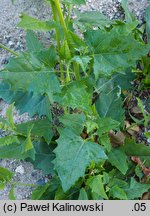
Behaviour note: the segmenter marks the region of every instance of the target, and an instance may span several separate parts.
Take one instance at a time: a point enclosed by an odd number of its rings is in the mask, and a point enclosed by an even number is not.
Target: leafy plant
[[[136,171],[136,167],[130,159],[131,155],[139,156],[144,160],[150,156],[150,152],[149,147],[135,143],[133,139],[126,139],[120,142],[115,146],[110,132],[118,133],[126,128],[124,124],[125,116],[124,100],[126,96],[125,92],[132,88],[130,83],[137,76],[131,72],[137,69],[137,62],[147,55],[150,48],[149,44],[145,44],[137,34],[137,21],[130,13],[126,5],[128,1],[123,1],[122,5],[125,11],[125,21],[111,21],[97,11],[91,11],[81,14],[77,11],[75,20],[71,18],[71,9],[73,4],[79,5],[85,3],[85,1],[64,0],[61,7],[59,0],[47,0],[51,7],[53,15],[51,20],[45,21],[41,21],[25,14],[21,15],[21,20],[18,26],[27,30],[27,51],[19,54],[5,48],[16,56],[11,58],[10,61],[0,73],[1,82],[0,85],[0,97],[10,104],[11,104],[7,111],[6,119],[1,119],[0,127],[10,135],[0,138],[0,158],[8,158],[25,159],[31,161],[36,168],[42,169],[45,174],[51,174],[52,178],[46,185],[37,187],[32,195],[32,199],[135,199],[140,198],[142,194],[150,189],[149,184],[144,183],[140,183],[133,177]],[[38,40],[33,30],[40,31],[49,31],[55,29],[55,35],[56,43],[46,49]],[[13,105],[22,113],[28,112],[31,117],[36,116],[35,119],[26,123],[15,124],[13,120]],[[54,111],[55,103],[62,114],[59,116],[55,116]],[[14,185],[10,193],[10,198],[14,198]],[[80,33],[76,34],[77,27]],[[75,22],[76,28],[73,27]]]

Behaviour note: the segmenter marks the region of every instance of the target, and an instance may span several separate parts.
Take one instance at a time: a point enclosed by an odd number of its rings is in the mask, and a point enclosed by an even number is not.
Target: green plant
[[[46,185],[38,187],[32,194],[32,199],[138,199],[142,194],[150,189],[149,184],[145,184],[137,181],[134,177],[136,166],[130,159],[131,156],[139,156],[146,162],[150,154],[150,148],[142,144],[136,144],[134,140],[127,138],[117,141],[117,146],[115,145],[115,139],[110,132],[119,133],[125,129],[124,123],[125,115],[124,100],[126,96],[125,91],[133,89],[130,83],[135,79],[135,74],[131,71],[136,70],[138,60],[139,60],[148,53],[150,46],[145,44],[141,39],[137,26],[138,22],[131,14],[125,6],[128,1],[122,1],[122,5],[125,11],[125,21],[110,21],[103,15],[98,12],[92,11],[81,14],[77,13],[77,19],[71,19],[72,5],[85,3],[85,0],[61,0],[62,8],[59,0],[50,0],[46,1],[51,5],[53,15],[52,20],[45,21],[41,21],[22,13],[21,20],[18,26],[27,30],[27,51],[23,53],[11,53],[16,55],[11,58],[8,64],[0,73],[0,77],[2,80],[0,84],[0,97],[11,104],[6,113],[6,119],[1,119],[0,128],[8,132],[8,135],[0,139],[0,158],[7,158],[25,159],[31,161],[36,168],[42,169],[45,174],[51,174],[52,178]],[[49,31],[55,28],[55,35],[56,43],[48,48],[44,48],[37,38],[33,30],[38,31]],[[14,105],[21,113],[28,112],[31,117],[36,115],[36,119],[25,123],[15,124],[13,120],[13,109]],[[53,110],[56,106],[61,112],[61,116],[55,116]],[[74,24],[80,33],[81,36],[75,33]],[[13,191],[14,185],[10,193],[10,197],[14,198]]]

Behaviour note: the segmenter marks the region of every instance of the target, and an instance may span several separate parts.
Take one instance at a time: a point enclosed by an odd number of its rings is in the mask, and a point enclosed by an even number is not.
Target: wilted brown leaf
[[[131,160],[140,165],[141,168],[145,176],[148,176],[150,173],[150,169],[146,167],[145,166],[139,157],[132,156],[131,159]]]
[[[127,121],[125,121],[125,125],[128,133],[135,138],[137,134],[140,130],[139,126],[137,125],[132,125]],[[127,128],[128,128],[128,129],[127,130]]]
[[[109,135],[110,141],[113,147],[115,147],[123,145],[125,140],[125,136],[124,133],[123,133],[120,131],[119,131],[115,133],[115,132],[111,130],[109,133]]]
[[[131,111],[133,114],[141,114],[142,113],[140,108],[137,106],[136,106],[132,108]]]
[[[141,199],[142,200],[150,200],[150,192],[146,192],[148,193],[144,193]]]

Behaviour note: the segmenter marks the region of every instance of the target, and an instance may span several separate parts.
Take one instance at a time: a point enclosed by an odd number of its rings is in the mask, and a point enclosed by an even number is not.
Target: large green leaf
[[[35,158],[34,162],[33,160],[31,161],[35,168],[41,169],[45,175],[50,174],[54,174],[54,169],[53,171],[54,164],[53,166],[52,161],[55,157],[54,153],[52,152],[53,150],[56,146],[54,145],[49,145],[45,142],[41,141],[40,142],[36,142],[34,143],[35,151]]]
[[[124,188],[125,191],[127,195],[129,201],[130,200],[137,199],[141,198],[142,194],[146,192],[150,189],[150,185],[148,184],[144,184],[138,183],[138,182],[133,179],[135,178],[131,178],[130,185],[128,187]]]
[[[22,55],[17,58],[12,58],[9,63],[4,70],[0,72],[0,77],[8,84],[0,83],[0,96],[9,103],[15,102],[15,106],[20,110],[20,113],[28,112],[32,116],[36,114],[42,115],[46,115],[51,119],[50,109],[50,105],[54,100],[54,94],[60,92],[60,85],[57,77],[54,72],[54,69],[52,69],[55,65],[57,61],[56,51],[55,51],[54,47],[50,47],[48,50],[44,50],[37,52]]]
[[[69,127],[75,132],[73,133],[76,133],[78,135],[80,135],[83,129],[85,120],[86,120],[85,116],[82,112],[82,114],[67,114],[59,118],[60,120],[64,125],[64,127],[70,128]]]
[[[136,75],[132,72],[131,71],[129,68],[126,72],[122,74],[118,73],[109,78],[105,77],[106,78],[102,77],[97,80],[96,87],[95,91],[99,93],[105,92],[103,93],[108,93],[114,89],[115,87],[119,86],[119,87],[122,91],[125,90],[129,90],[134,87],[131,84],[131,83],[136,77]]]
[[[34,148],[30,149],[32,148],[30,147],[34,147],[30,145],[31,143],[29,139],[29,138],[18,137],[19,141],[19,143],[17,142],[12,143],[11,145],[5,146],[0,146],[0,158],[3,159],[3,158],[6,159],[21,159],[32,158],[34,161],[35,157],[35,152]],[[26,149],[30,148],[29,149],[29,150]]]
[[[29,91],[34,92],[36,94],[40,94],[42,95],[46,93],[48,95],[49,99],[51,102],[51,103],[55,102],[55,95],[56,93],[60,93],[60,85],[56,75],[54,74],[56,73],[51,73],[47,72],[49,73],[41,73],[37,74],[35,78],[34,78],[30,84],[29,89]]]
[[[111,23],[110,19],[109,21],[108,18],[101,13],[99,12],[101,11],[86,11],[88,12],[78,13],[77,11],[77,19],[74,21],[78,23],[78,22],[88,27],[96,26],[101,27],[102,25],[102,27],[107,25]]]
[[[29,31],[31,30],[27,31],[26,38],[26,45],[29,52],[37,52],[43,49],[43,48],[42,44],[41,44],[36,36],[33,32],[34,31]]]
[[[111,197],[116,198],[122,200],[127,200],[128,199],[126,194],[124,190],[118,186],[116,185],[112,187],[109,192],[110,196],[113,196]]]
[[[125,142],[124,149],[127,155],[130,156],[150,156],[150,147],[143,144],[142,143],[138,144],[134,141],[136,140],[129,139],[126,139]]]
[[[123,125],[124,119],[124,114],[123,103],[120,94],[120,89],[117,87],[111,91],[107,93],[101,93],[96,101],[96,109],[100,117],[109,117],[114,120],[120,122],[121,125]]]
[[[16,127],[15,131],[16,131],[21,134],[23,135],[27,135],[27,129],[33,125],[33,127],[31,131],[31,134],[35,136],[44,137],[44,138],[47,143],[51,143],[50,142],[53,136],[53,132],[51,126],[52,123],[46,118],[47,119],[41,119],[33,121],[29,121],[25,123],[17,124]]]
[[[88,179],[86,184],[91,188],[92,192],[97,194],[102,197],[106,199],[108,199],[107,195],[104,188],[103,178],[102,180],[103,176],[101,175],[96,175],[98,176],[94,176]]]
[[[63,87],[61,93],[61,99],[60,103],[65,107],[70,107],[74,109],[77,108],[77,109],[81,109],[82,111],[89,112],[91,108],[91,104],[92,94],[88,93],[87,87],[84,83],[76,81],[74,81]]]
[[[8,103],[13,103],[15,100],[15,105],[18,110],[19,110],[20,114],[22,114],[26,112],[28,112],[31,117],[38,113],[39,116],[46,115],[51,121],[51,115],[50,106],[51,104],[49,99],[48,96],[40,95],[36,95],[32,93],[34,92],[26,92],[20,91],[14,92],[11,88],[9,84],[5,83],[1,83],[0,86],[0,97]]]
[[[125,152],[124,152],[123,148],[119,147],[121,148],[113,148],[109,154],[108,155],[108,159],[110,163],[114,166],[121,172],[125,175],[128,169],[127,158]]]
[[[90,49],[94,56],[94,71],[96,78],[103,75],[104,76],[109,76],[117,72],[121,72],[128,68],[132,66],[136,66],[136,60],[147,54],[149,50],[149,46],[134,39],[134,36],[131,34],[125,35],[127,34],[123,35],[114,28],[109,32],[100,30],[96,30],[88,31],[85,34],[85,39]]]
[[[75,134],[71,129],[65,128],[67,129],[62,130],[61,135],[60,133],[60,138],[57,140],[58,146],[54,151],[56,155],[56,159],[54,161],[54,166],[62,183],[63,190],[66,191],[72,186],[74,185],[77,180],[81,177],[83,177],[87,166],[89,166],[92,161],[96,161],[94,162],[97,163],[106,159],[108,158],[105,154],[103,149],[98,144],[84,140],[80,137]]]
[[[57,22],[51,20],[47,21],[42,21],[40,20],[27,15],[28,14],[23,14],[20,16],[21,20],[18,25],[18,27],[25,28],[23,29],[30,30],[46,31],[49,31],[54,28],[61,28],[60,24]]]
[[[107,117],[103,117],[105,118],[98,118],[97,122],[98,126],[98,131],[97,131],[99,135],[101,135],[108,132],[113,129],[117,129],[120,123],[119,122]]]
[[[49,51],[48,49],[44,55],[44,51],[42,51],[36,54],[29,54],[21,56],[17,58],[12,58],[7,66],[6,65],[5,71],[0,72],[0,77],[11,84],[11,86],[14,90],[31,91],[36,94],[41,94],[47,93],[47,94],[52,102],[53,100],[53,94],[60,92],[60,85],[56,75],[55,76],[54,70],[50,70],[50,69],[45,67],[45,65],[48,66],[54,66],[56,62],[56,54],[54,48],[50,48]],[[21,80],[20,78],[21,75]]]
[[[58,59],[55,47],[52,46],[48,49],[44,49],[38,52],[34,52],[33,55],[34,57],[35,55],[35,58],[39,60],[41,64],[42,64],[47,68],[54,68],[58,60]]]

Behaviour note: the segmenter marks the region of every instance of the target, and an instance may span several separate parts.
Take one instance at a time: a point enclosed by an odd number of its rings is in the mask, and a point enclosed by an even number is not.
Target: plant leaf
[[[7,136],[0,138],[0,146],[4,146],[11,145],[13,143],[19,143],[19,141],[17,137],[18,136],[11,135],[9,136]]]
[[[53,150],[56,146],[54,145],[49,145],[45,142],[41,141],[37,142],[34,143],[35,151],[35,160],[33,161],[31,161],[35,168],[41,169],[45,175],[51,174],[52,176],[54,173],[52,161],[55,157],[54,153],[52,152]]]
[[[98,118],[97,122],[98,126],[98,128],[97,132],[100,136],[101,135],[108,132],[113,129],[117,129],[118,128],[120,124],[119,122],[112,119],[108,117],[104,117],[102,118]]]
[[[14,187],[12,186],[11,190],[9,192],[9,199],[12,200],[16,200],[14,193]]]
[[[129,186],[125,188],[124,189],[127,195],[129,201],[130,200],[137,199],[141,197],[143,193],[147,192],[150,188],[150,185],[148,184],[144,184],[138,183],[138,182],[133,179],[135,178],[131,178],[131,180]]]
[[[146,10],[145,15],[146,27],[146,31],[147,35],[148,43],[150,43],[150,5],[149,5]]]
[[[85,4],[87,2],[84,0],[62,0],[63,3],[70,4],[74,4],[78,5]]]
[[[32,195],[31,199],[34,200],[39,200],[46,191],[48,188],[50,184],[49,182],[43,186],[40,186],[35,189],[32,193]]]
[[[79,22],[86,26],[86,27],[90,26],[89,27],[95,26],[102,27],[107,25],[111,23],[111,22],[108,18],[98,11],[85,11],[87,12],[79,13],[77,11],[76,15],[77,13],[77,17],[75,21],[78,25],[78,21]]]
[[[70,61],[70,62],[74,62],[78,63],[81,67],[84,73],[86,73],[86,70],[91,59],[89,56],[74,56]]]
[[[124,8],[125,14],[125,19],[127,23],[133,22],[135,19],[135,18],[131,12],[129,11],[128,4],[128,0],[122,0],[121,3],[123,10]]]
[[[0,167],[0,190],[4,189],[4,188],[9,181],[10,181],[13,176],[13,173],[9,171],[9,170],[2,167]]]
[[[33,92],[28,92],[19,91],[15,92],[11,89],[10,85],[5,83],[1,83],[0,88],[0,97],[8,103],[10,104],[11,103],[15,101],[15,107],[19,110],[20,114],[22,114],[26,112],[28,112],[28,113],[31,117],[38,113],[39,116],[46,115],[50,121],[51,119],[51,113],[50,108],[51,104],[49,100],[48,96],[38,95],[34,95]]]
[[[101,175],[96,175],[98,176],[94,176],[88,179],[86,184],[91,188],[92,192],[97,194],[102,197],[106,199],[108,199],[107,195],[104,188],[104,184],[102,178],[104,177]]]
[[[25,123],[18,124],[16,125],[16,129],[15,129],[17,133],[19,133],[23,135],[27,135],[27,128],[31,127],[32,124],[33,126],[33,127],[31,131],[31,134],[35,136],[44,137],[44,138],[47,143],[51,143],[50,142],[53,136],[53,132],[51,126],[52,123],[46,118],[45,119],[41,119],[34,121],[29,121]]]
[[[41,44],[36,36],[33,32],[34,31],[29,31],[31,30],[27,31],[26,38],[26,44],[28,52],[38,52],[43,49],[43,45]]]
[[[109,117],[114,120],[120,122],[120,125],[123,125],[124,121],[124,114],[123,103],[119,91],[120,93],[120,89],[116,88],[116,89],[114,88],[113,90],[106,94],[107,93],[101,93],[97,100],[96,101],[96,109],[100,117]]]
[[[6,113],[6,118],[8,122],[11,129],[15,129],[14,121],[13,114],[14,104],[12,104],[7,108]]]
[[[94,162],[97,163],[106,159],[108,158],[105,154],[103,149],[98,144],[90,142],[84,140],[80,137],[75,134],[71,129],[65,128],[67,129],[62,130],[61,135],[60,133],[60,138],[57,140],[58,146],[54,151],[56,155],[56,159],[54,161],[54,166],[62,183],[63,190],[66,191],[72,186],[73,186],[76,181],[81,177],[83,177],[87,166],[89,166],[92,161],[96,161]]]
[[[31,138],[31,131],[33,127],[33,125],[30,125],[29,129],[28,127],[27,130],[27,135],[26,139],[22,144],[23,150],[22,148],[22,153],[28,152],[29,150],[33,149],[33,146]]]
[[[130,156],[150,156],[150,147],[145,145],[141,143],[139,144],[136,143],[135,140],[129,139],[126,138],[125,141],[124,149],[127,155]]]
[[[117,198],[121,200],[127,200],[128,199],[126,194],[124,190],[118,186],[116,186],[118,185],[114,186],[111,188],[109,192],[110,196],[114,197],[112,198]]]
[[[105,135],[101,135],[99,139],[100,142],[102,146],[104,146],[105,149],[109,152],[110,152],[112,148],[109,136],[107,135],[109,134],[103,134]]]
[[[128,68],[132,66],[136,66],[136,61],[148,53],[149,49],[149,46],[142,43],[137,40],[135,40],[133,34],[123,35],[114,28],[108,32],[100,30],[96,30],[88,31],[85,34],[85,39],[90,49],[94,56],[94,73],[97,80],[99,76],[109,76],[117,72],[121,72]]]
[[[75,108],[80,109],[83,111],[88,112],[91,108],[90,103],[91,105],[91,101],[92,95],[87,92],[87,86],[83,83],[76,81],[69,83],[68,85],[64,86],[61,92],[61,102],[60,102],[64,107],[68,107],[67,106],[72,108],[75,109]]]
[[[83,187],[82,189],[81,187],[79,195],[78,200],[88,200],[88,196],[86,191]]]
[[[59,93],[60,91],[60,85],[57,77],[54,72],[54,70],[50,70],[44,66],[48,63],[48,66],[54,66],[56,62],[56,54],[54,48],[50,48],[45,54],[43,50],[35,55],[32,54],[21,56],[17,58],[12,58],[7,66],[6,65],[5,71],[1,72],[0,73],[0,77],[4,80],[11,84],[12,89],[15,90],[28,91],[26,90],[31,91],[36,94],[42,94],[47,93],[47,94],[52,102],[54,99],[53,94],[55,93]],[[22,76],[22,79],[20,79],[20,76]],[[13,72],[13,77],[12,75]]]
[[[21,142],[19,143],[12,143],[12,144],[8,146],[4,146],[0,147],[0,158],[3,159],[21,159],[32,158],[34,161],[35,157],[35,150],[33,148],[28,151],[23,152],[23,148],[24,149],[22,145],[23,143],[24,141],[25,143],[25,139],[23,139],[19,141]],[[14,150],[15,148],[15,152]]]
[[[75,132],[73,133],[77,133],[75,134],[80,135],[83,129],[85,120],[86,120],[85,116],[82,112],[82,114],[67,114],[59,118],[60,120],[64,125],[64,127],[70,128],[69,127]]]
[[[60,24],[57,22],[49,20],[51,21],[42,21],[27,15],[28,14],[23,14],[20,16],[21,20],[18,25],[18,27],[25,28],[23,29],[30,30],[46,31],[49,31],[54,28],[61,28]]]
[[[128,169],[127,158],[125,152],[124,152],[123,148],[119,147],[121,148],[113,148],[109,154],[108,155],[108,159],[110,163],[114,166],[121,172],[125,175]]]

